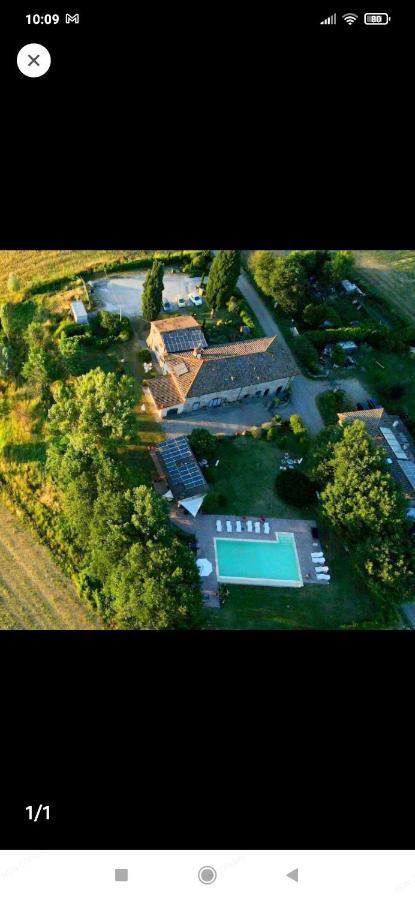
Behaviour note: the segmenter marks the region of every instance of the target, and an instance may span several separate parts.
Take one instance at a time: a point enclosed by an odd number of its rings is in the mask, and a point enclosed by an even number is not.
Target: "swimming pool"
[[[275,540],[264,541],[247,539],[241,540],[229,538],[215,538],[215,549],[217,576],[219,582],[254,584],[268,586],[302,587],[303,583],[294,535],[288,532],[278,532]]]

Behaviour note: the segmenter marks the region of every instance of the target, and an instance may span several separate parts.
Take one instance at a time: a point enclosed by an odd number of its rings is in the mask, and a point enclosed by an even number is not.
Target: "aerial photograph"
[[[146,250],[0,250],[0,630],[399,630],[415,628],[415,250]]]

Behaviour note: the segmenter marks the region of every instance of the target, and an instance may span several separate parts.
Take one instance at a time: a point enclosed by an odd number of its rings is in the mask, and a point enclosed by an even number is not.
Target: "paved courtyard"
[[[162,419],[161,424],[168,438],[189,434],[193,428],[200,427],[206,428],[213,433],[231,435],[251,427],[261,425],[265,422],[269,421],[278,409],[270,407],[270,401],[267,402],[261,399],[251,399],[234,403],[225,404],[217,408],[206,408],[193,413],[183,414],[176,417]],[[281,407],[281,414],[285,417],[285,407]]]
[[[148,270],[131,274],[125,274],[105,279],[100,279],[92,282],[95,299],[100,308],[112,312],[119,313],[121,308],[122,315],[132,318],[142,315],[142,295],[144,283]],[[164,275],[164,283],[163,300],[167,300],[174,306],[172,311],[190,314],[194,307],[190,300],[186,308],[179,309],[174,299],[177,294],[187,299],[189,293],[193,292],[200,283],[200,277],[192,278],[180,273],[175,274],[166,271]]]
[[[279,519],[265,518],[270,525],[270,535],[264,535],[262,524],[260,534],[247,532],[246,521],[250,516],[214,515],[207,515],[199,514],[193,521],[176,508],[172,513],[172,521],[186,531],[195,535],[197,546],[197,559],[207,558],[212,564],[213,569],[211,574],[202,578],[202,588],[205,605],[209,607],[219,607],[218,583],[215,560],[214,538],[219,537],[227,539],[268,541],[272,540],[275,532],[292,532],[295,537],[297,552],[304,585],[311,584],[329,584],[318,580],[315,571],[311,558],[311,552],[318,552],[322,550],[320,542],[313,541],[311,528],[316,525],[314,520]],[[216,529],[216,520],[221,519],[223,530],[219,535]],[[243,529],[241,533],[236,533],[236,524],[237,519],[241,521]],[[232,533],[226,532],[226,521],[232,521]],[[258,517],[250,517],[253,521],[258,521]]]

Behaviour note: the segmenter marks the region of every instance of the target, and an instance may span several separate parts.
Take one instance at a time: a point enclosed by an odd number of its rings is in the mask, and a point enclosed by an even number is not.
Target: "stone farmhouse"
[[[160,365],[162,365],[169,354],[207,348],[207,343],[199,323],[191,316],[185,315],[163,320],[152,321],[149,335],[147,339],[147,345],[155,354]]]
[[[265,397],[281,393],[298,370],[290,351],[274,337],[265,337],[216,346],[198,346],[183,352],[169,352],[164,357],[164,374],[151,380],[145,389],[147,396],[152,402],[160,418],[194,411],[203,407],[218,407],[224,402],[233,402],[253,397]],[[164,325],[162,320],[154,325]]]

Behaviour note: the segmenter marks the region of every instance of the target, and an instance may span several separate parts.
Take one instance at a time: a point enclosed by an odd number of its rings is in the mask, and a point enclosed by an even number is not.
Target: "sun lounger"
[[[264,525],[264,533],[266,534],[270,534],[270,527],[269,523],[265,522]]]
[[[320,546],[319,545],[318,542],[313,542],[313,546],[316,547]]]
[[[330,581],[331,577],[329,574],[317,574],[317,576],[316,576],[318,580],[328,582]]]
[[[236,532],[241,533],[242,529],[241,523],[240,521],[236,521]]]
[[[257,520],[254,524],[255,533],[259,534],[261,530],[260,525],[262,524],[258,521]]]
[[[325,565],[325,558],[324,556],[320,556],[322,557],[312,559],[312,562],[314,566],[321,566]]]
[[[221,520],[217,520],[216,523],[216,529],[218,532],[222,532],[222,524]]]
[[[232,523],[230,521],[226,521],[226,528],[227,532],[232,532]]]
[[[247,522],[247,530],[248,532],[252,532],[253,528],[251,519],[250,521],[249,519]]]
[[[323,556],[325,554],[321,551],[314,551],[310,554],[312,558],[318,558]]]
[[[315,570],[316,574],[327,573],[329,572],[329,568],[330,567],[322,565],[324,566],[315,566]]]

